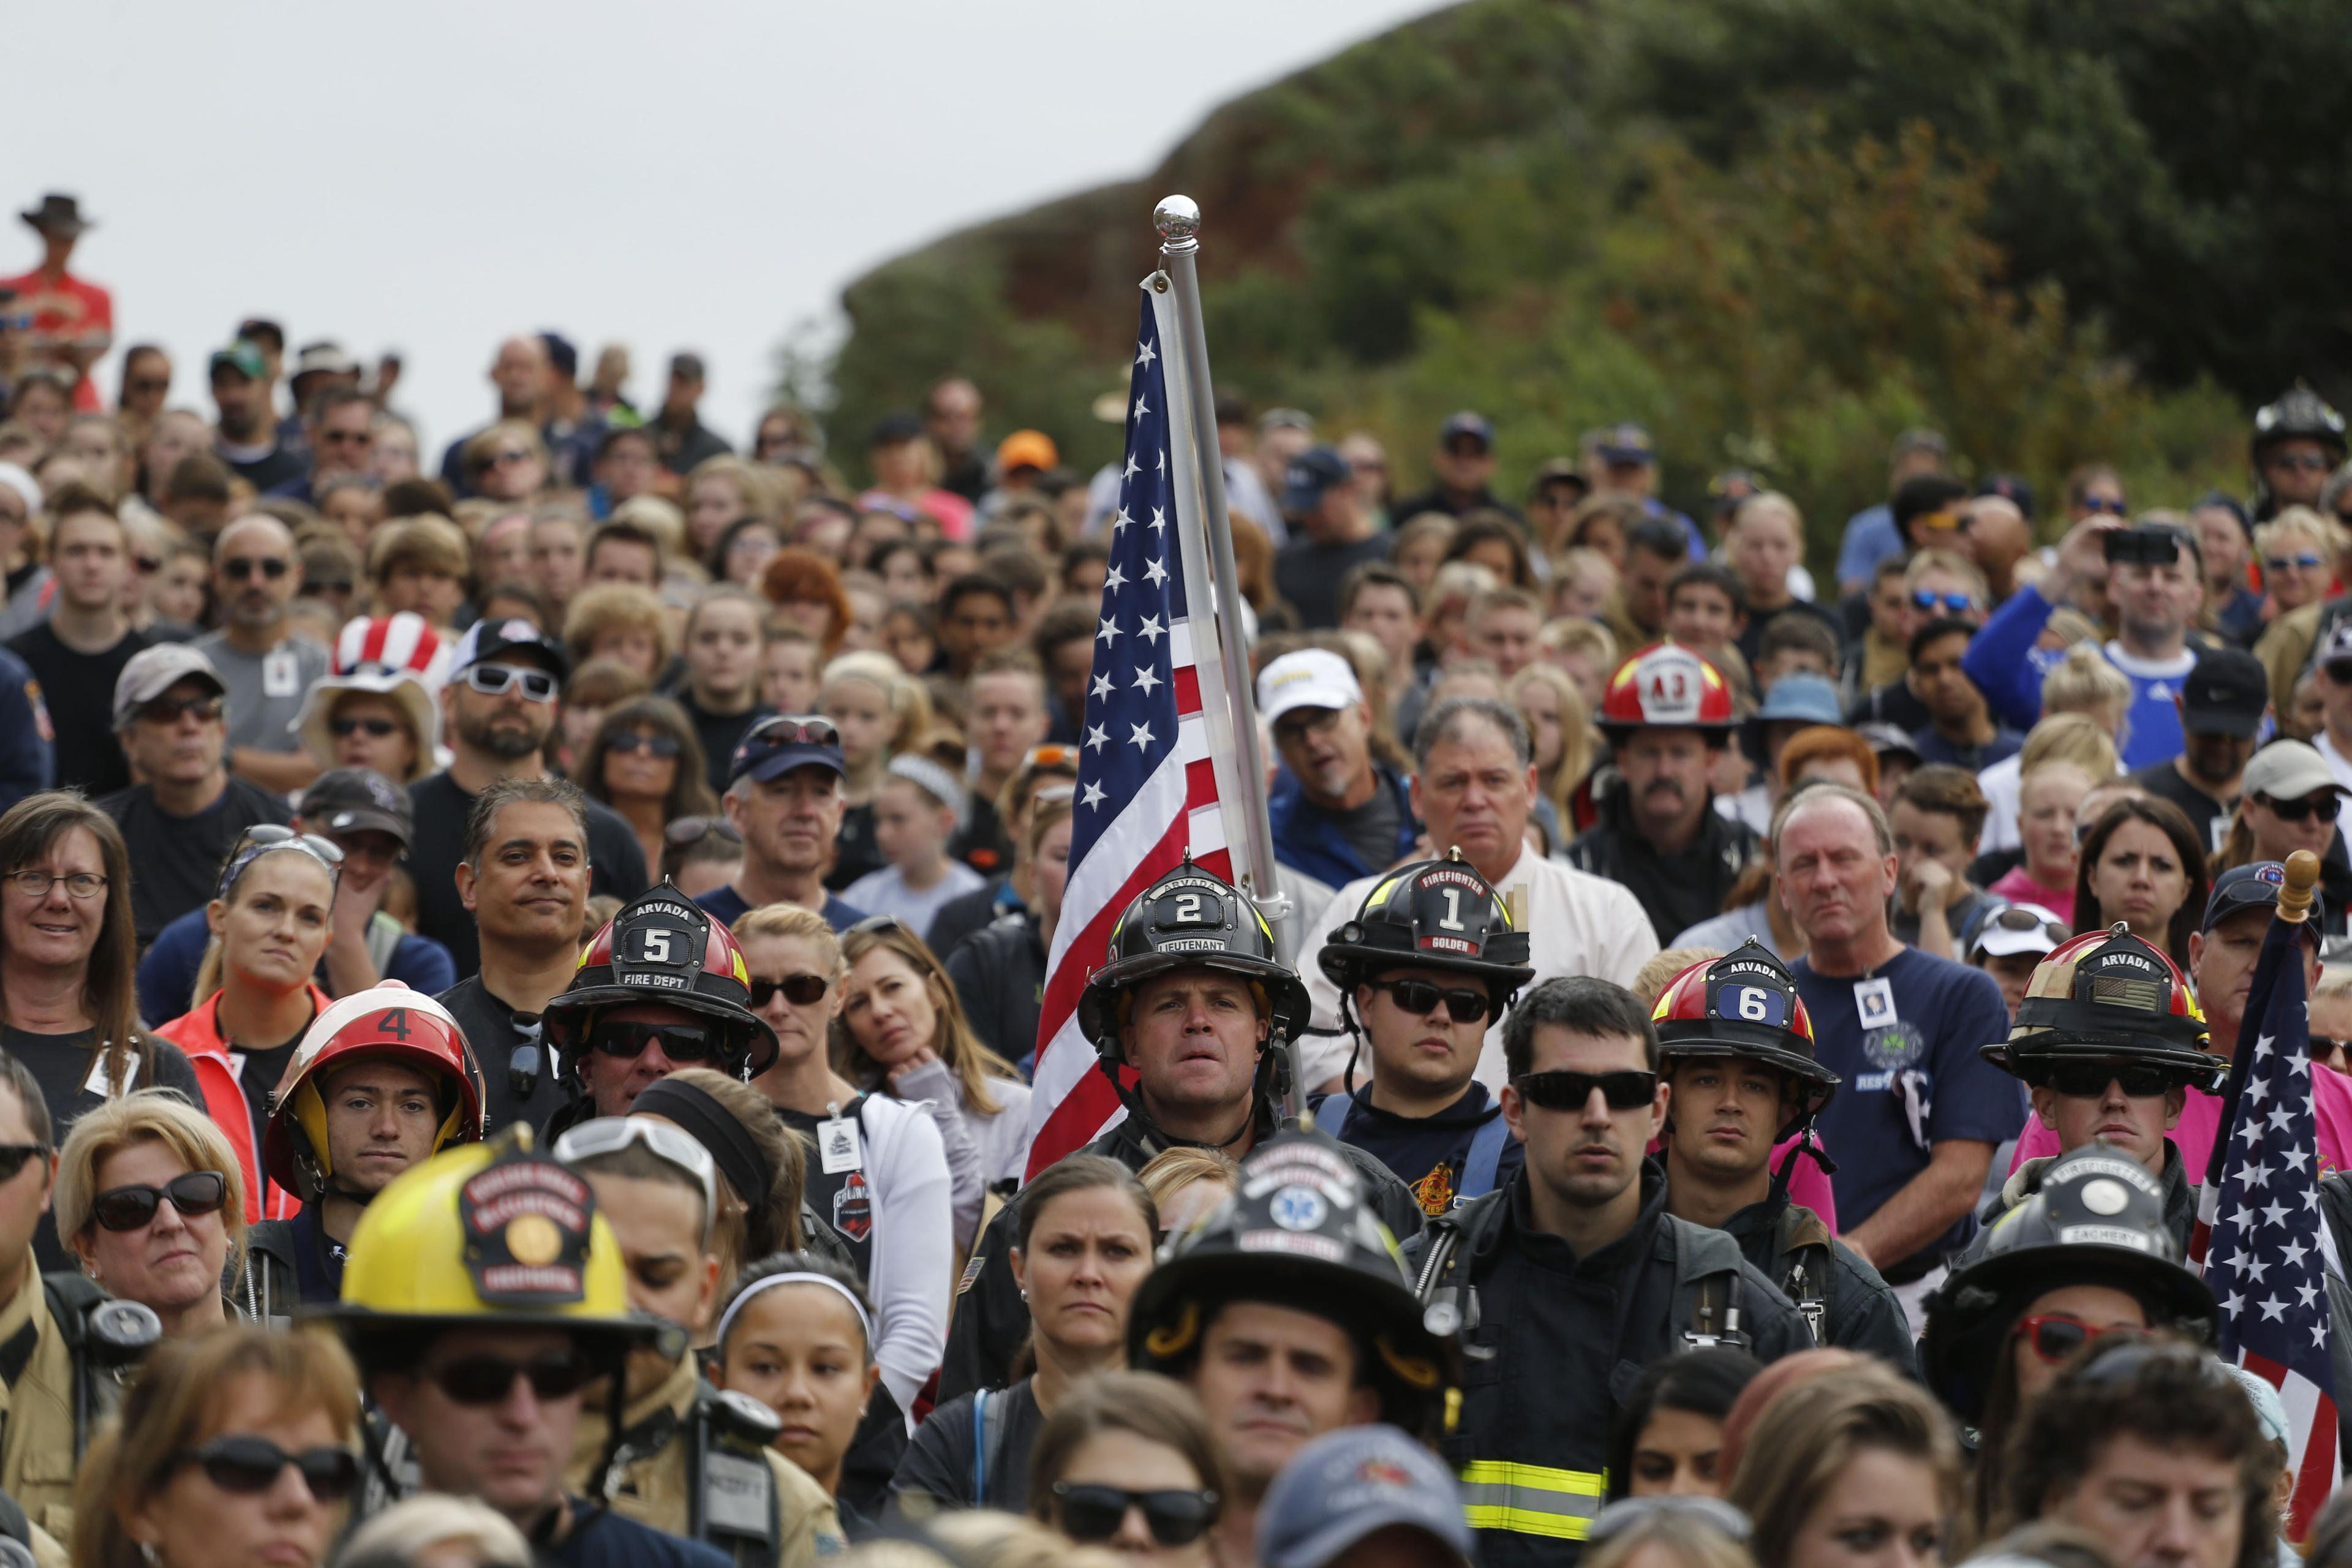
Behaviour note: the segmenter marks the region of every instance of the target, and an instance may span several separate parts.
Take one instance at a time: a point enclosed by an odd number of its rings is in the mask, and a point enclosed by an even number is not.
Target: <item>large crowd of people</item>
[[[2191,1233],[2291,856],[2321,864],[2302,934],[2314,1142],[2294,1177],[2330,1227],[2321,1331],[2351,1377],[2352,973],[2335,966],[2352,900],[2352,474],[2343,417],[2299,386],[2252,416],[2247,495],[2128,497],[2114,468],[2085,461],[2053,497],[1927,429],[1895,437],[1885,500],[1846,521],[1832,574],[1809,572],[1801,502],[1745,470],[1720,474],[1695,517],[1659,494],[1659,432],[1613,424],[1498,494],[1497,430],[1465,411],[1395,472],[1377,438],[1229,397],[1216,408],[1272,830],[1292,913],[1277,924],[1189,858],[1120,910],[1075,1013],[1124,1115],[1033,1176],[1036,1055],[1090,757],[1119,472],[1074,469],[1044,431],[996,429],[971,380],[907,388],[911,411],[847,433],[786,405],[735,434],[702,423],[703,358],[670,357],[657,402],[630,402],[628,353],[529,331],[495,347],[484,424],[433,450],[401,405],[397,370],[260,318],[231,323],[189,403],[163,347],[115,349],[110,297],[72,269],[88,216],[59,195],[22,214],[44,256],[0,300],[0,1559],[100,1568],[805,1567],[845,1553],[873,1568],[1921,1568],[1964,1559],[2066,1568],[2352,1566],[2352,1506],[2290,1514],[2308,1401],[2224,1361]]]

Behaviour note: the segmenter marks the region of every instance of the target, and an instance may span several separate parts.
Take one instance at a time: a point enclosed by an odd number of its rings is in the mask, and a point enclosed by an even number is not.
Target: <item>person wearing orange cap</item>
[[[983,516],[992,517],[1011,502],[1038,495],[1039,483],[1045,472],[1059,466],[1059,451],[1051,437],[1041,431],[1024,428],[1012,433],[996,447],[993,486],[982,499],[979,506]]]
[[[1600,796],[1601,821],[1569,846],[1568,859],[1580,869],[1619,882],[1635,892],[1662,942],[1721,911],[1731,887],[1760,851],[1752,828],[1715,810],[1708,773],[1737,724],[1730,689],[1717,668],[1689,649],[1667,640],[1641,650],[1621,665],[1605,694],[1598,723],[1612,745],[1616,785]]]

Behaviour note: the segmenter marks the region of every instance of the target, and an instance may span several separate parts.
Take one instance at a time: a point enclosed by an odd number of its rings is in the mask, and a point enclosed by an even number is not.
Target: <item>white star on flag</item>
[[[1168,574],[1163,560],[1152,559],[1148,562],[1145,570],[1145,577],[1155,588],[1160,586],[1166,580]]]
[[[1116,593],[1118,588],[1125,585],[1126,579],[1118,566],[1114,563],[1108,571],[1105,581],[1105,592],[1109,593]]]
[[[1165,635],[1165,629],[1160,626],[1158,616],[1147,617],[1139,627],[1136,635],[1156,645],[1158,639]]]
[[[1098,807],[1104,797],[1104,792],[1098,783],[1089,782],[1082,795],[1082,803],[1090,807]]]
[[[1133,726],[1129,742],[1139,748],[1148,748],[1152,742],[1152,734],[1148,725],[1139,723]]]
[[[1096,725],[1089,728],[1085,743],[1087,747],[1099,751],[1107,742],[1108,737],[1103,726]]]
[[[1148,694],[1161,683],[1160,679],[1150,667],[1139,667],[1135,669],[1134,686]]]

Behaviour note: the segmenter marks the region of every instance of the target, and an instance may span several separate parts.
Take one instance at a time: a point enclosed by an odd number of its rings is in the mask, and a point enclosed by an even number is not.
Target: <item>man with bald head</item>
[[[499,410],[494,423],[516,419],[541,428],[549,391],[551,363],[545,341],[536,333],[520,333],[502,342],[488,374],[498,394]],[[445,449],[440,474],[454,494],[463,497],[477,493],[469,483],[462,454],[466,445],[487,426],[462,434]]]
[[[225,619],[222,629],[196,640],[193,646],[205,656],[226,689],[230,771],[274,794],[284,795],[309,784],[320,770],[303,748],[295,728],[310,686],[330,673],[328,650],[290,630],[287,608],[302,585],[302,566],[291,533],[282,522],[267,514],[252,513],[231,521],[215,538],[213,559],[214,588]]]
[[[1961,513],[1958,542],[1986,577],[1993,606],[2006,601],[2016,589],[2015,567],[2036,547],[2032,525],[2015,500],[2000,494],[1985,494],[1969,500]]]
[[[1818,784],[1804,791],[1785,816],[1774,847],[1778,894],[1808,948],[1791,968],[1813,1027],[1818,1060],[1840,1074],[1843,1083],[1817,1119],[1822,1141],[1838,1153],[1833,1183],[1843,1242],[1878,1269],[1916,1322],[1921,1299],[1943,1276],[1945,1258],[1969,1242],[1976,1227],[1972,1210],[1996,1147],[2021,1129],[2026,1109],[2022,1085],[1980,1058],[1977,1047],[2005,1038],[2010,1019],[1998,984],[1990,974],[1908,947],[1891,933],[1887,910],[1897,884],[1897,864],[1889,821],[1874,797],[1840,784]]]

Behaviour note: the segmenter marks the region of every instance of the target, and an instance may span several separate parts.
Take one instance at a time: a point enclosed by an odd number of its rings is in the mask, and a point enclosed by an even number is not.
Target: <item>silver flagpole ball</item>
[[[1155,208],[1154,220],[1157,230],[1164,239],[1171,241],[1195,239],[1201,224],[1200,208],[1191,198],[1181,195],[1173,195],[1163,199]]]

